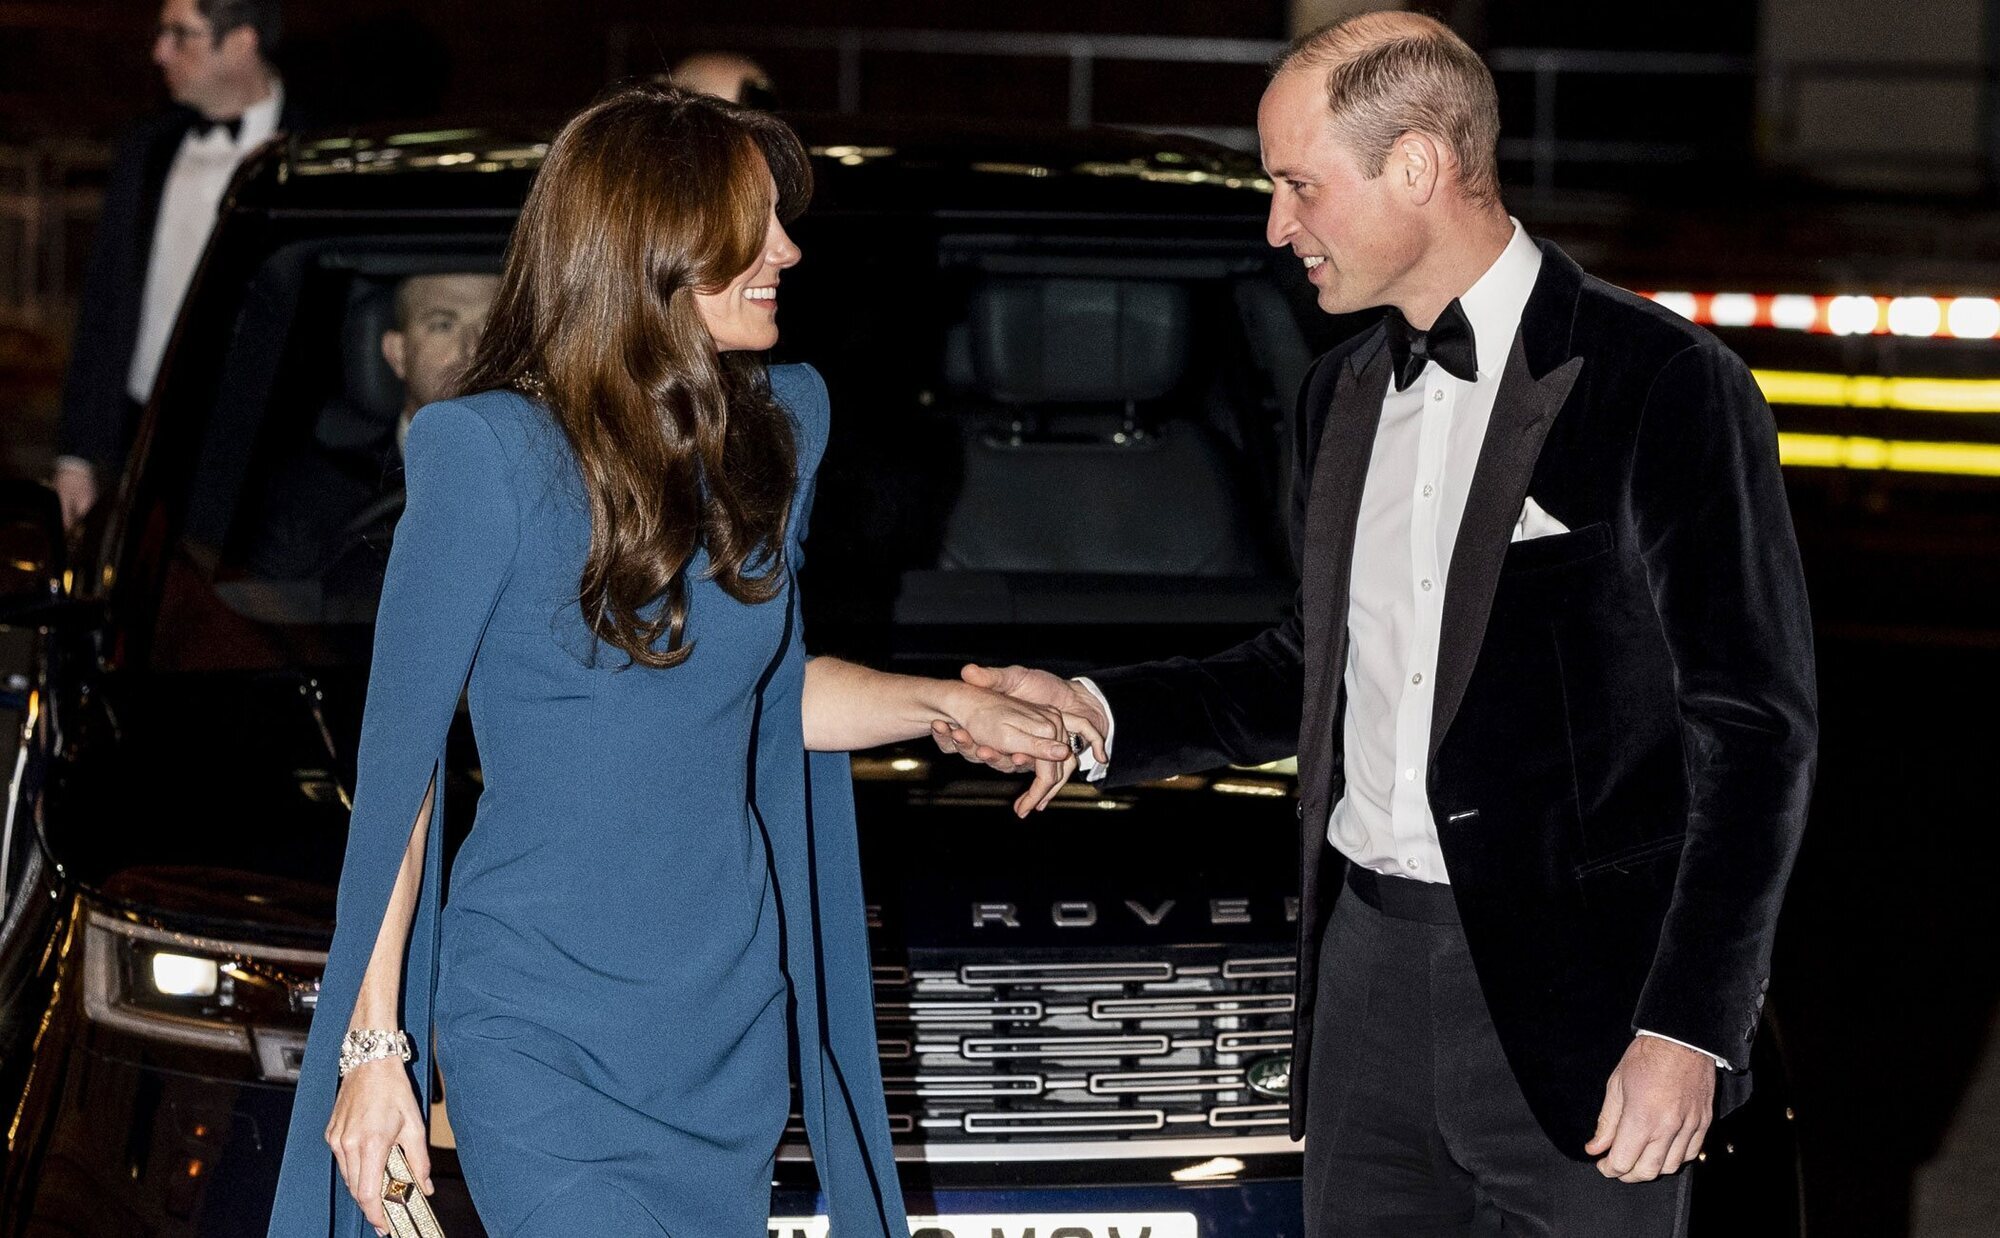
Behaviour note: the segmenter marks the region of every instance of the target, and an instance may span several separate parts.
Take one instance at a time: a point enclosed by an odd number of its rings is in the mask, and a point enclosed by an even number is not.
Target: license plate
[[[1199,1238],[1196,1216],[1186,1213],[1109,1214],[1036,1214],[910,1216],[912,1238]],[[825,1216],[806,1217],[775,1217],[770,1220],[769,1238],[829,1238],[829,1222]]]

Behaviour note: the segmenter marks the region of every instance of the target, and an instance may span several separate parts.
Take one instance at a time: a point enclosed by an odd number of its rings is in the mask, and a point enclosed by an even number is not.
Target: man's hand
[[[1697,1156],[1713,1116],[1716,1064],[1708,1055],[1656,1037],[1636,1036],[1607,1082],[1605,1098],[1594,1135],[1585,1148],[1604,1176],[1630,1183],[1645,1182],[1677,1171]]]
[[[1094,697],[1070,681],[1044,671],[1018,666],[992,668],[971,664],[961,670],[961,677],[969,686],[1004,694],[1021,701],[1054,709],[1061,713],[1066,730],[1084,738],[1099,763],[1109,760],[1103,737],[1110,722]],[[941,721],[933,724],[933,737],[941,752],[957,754],[1005,773],[1024,772],[1037,763],[1030,754],[1006,751],[978,742],[968,730]],[[1016,806],[1018,813],[1044,808],[1078,765],[1074,758],[1063,763],[1059,779],[1051,782],[1044,774]]]
[[[94,467],[81,461],[65,459],[58,462],[54,470],[52,482],[59,499],[64,529],[73,528],[86,517],[99,498]]]

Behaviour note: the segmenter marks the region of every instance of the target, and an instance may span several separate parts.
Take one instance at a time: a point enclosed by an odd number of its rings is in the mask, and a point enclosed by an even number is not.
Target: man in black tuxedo
[[[63,395],[55,481],[66,523],[81,521],[120,466],[165,351],[173,323],[213,225],[220,199],[242,158],[275,133],[296,123],[269,57],[282,31],[279,0],[164,0],[152,52],[174,102],[168,110],[139,122],[120,142],[111,170],[84,285]]]
[[[1637,1238],[1685,1232],[1687,1174],[1713,1116],[1741,1102],[1768,975],[1774,926],[1805,817],[1817,739],[1810,619],[1768,409],[1745,366],[1711,336],[1653,304],[1586,275],[1554,245],[1532,243],[1501,206],[1494,160],[1499,118],[1489,71],[1445,26],[1407,13],[1375,13],[1303,37],[1282,60],[1259,109],[1261,152],[1275,186],[1267,240],[1299,255],[1327,313],[1388,306],[1385,321],[1319,358],[1304,385],[1297,415],[1302,586],[1286,622],[1220,655],[1126,667],[1071,682],[1028,669],[967,667],[967,679],[1063,708],[1107,734],[1091,773],[1119,783],[1298,754],[1303,879],[1291,1131],[1306,1140],[1308,1230],[1323,1235],[1513,1234]],[[1016,762],[940,727],[939,746],[1007,768]]]

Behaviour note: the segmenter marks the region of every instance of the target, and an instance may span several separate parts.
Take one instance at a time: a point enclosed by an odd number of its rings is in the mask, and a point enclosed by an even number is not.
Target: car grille
[[[1166,1156],[1227,1151],[1267,1151],[1294,1148],[1285,1134],[1296,964],[1290,955],[1209,947],[1080,962],[1072,953],[1041,961],[943,961],[941,966],[876,967],[876,993],[883,1076],[900,1157],[937,1160]]]

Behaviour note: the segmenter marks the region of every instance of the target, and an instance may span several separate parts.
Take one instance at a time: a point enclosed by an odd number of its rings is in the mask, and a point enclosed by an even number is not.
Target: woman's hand
[[[1034,765],[1035,780],[1013,805],[1018,817],[1045,808],[1078,767],[1078,757],[1069,750],[1068,735],[1078,735],[1102,760],[1104,751],[1103,723],[1092,701],[1088,708],[1068,709],[1057,703],[1031,700],[1006,693],[1004,684],[975,682],[968,674],[967,693],[954,721],[940,720],[932,730],[941,750],[958,752],[1010,773]],[[1061,746],[1051,748],[1050,739]]]
[[[352,1069],[340,1084],[326,1136],[348,1190],[379,1235],[389,1233],[382,1202],[382,1189],[390,1146],[400,1144],[414,1176],[426,1196],[433,1194],[426,1132],[419,1104],[401,1060],[392,1057],[364,1063]]]

